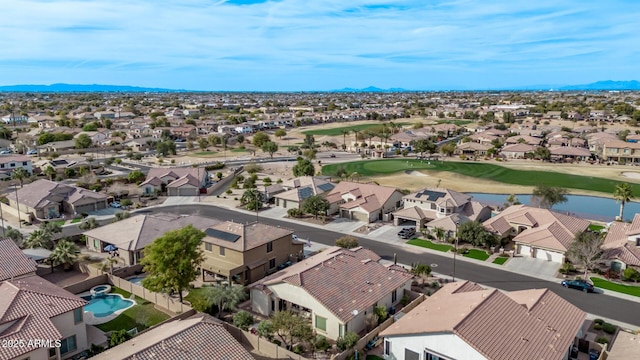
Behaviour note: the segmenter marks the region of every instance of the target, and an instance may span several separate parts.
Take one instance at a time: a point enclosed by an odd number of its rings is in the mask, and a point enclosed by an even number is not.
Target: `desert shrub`
[[[305,352],[305,348],[302,344],[298,344],[293,348],[293,352],[297,354],[301,354]]]
[[[129,206],[133,204],[132,200],[128,199],[122,199],[120,203],[123,206]]]
[[[374,314],[378,316],[378,321],[381,322],[382,322],[387,319],[388,313],[386,307],[383,305],[379,305],[374,308]]]
[[[598,343],[603,344],[608,344],[610,340],[605,337],[599,337],[594,340]]]
[[[319,335],[316,342],[315,346],[317,350],[324,351],[325,351],[331,347],[331,345],[327,339],[324,336],[320,335]]]
[[[602,330],[606,333],[611,334],[615,333],[616,329],[616,326],[612,324],[604,322],[606,323],[602,324]]]
[[[254,324],[254,316],[249,313],[245,311],[238,311],[233,317],[233,324],[239,328],[245,331],[248,331],[249,327]]]
[[[596,330],[600,330],[602,329],[602,325],[600,324],[594,324],[593,329]]]
[[[410,301],[409,296],[405,294],[401,299],[400,303],[402,304],[400,305],[406,306]]]
[[[596,324],[597,324],[601,325],[605,323],[606,322],[602,319],[597,318],[596,320],[595,318],[593,322]]]
[[[623,271],[622,279],[626,281],[632,281],[636,282],[640,280],[640,272],[632,268],[628,267]]]
[[[295,208],[291,208],[293,209],[288,209],[287,212],[288,216],[294,218],[299,218],[303,215],[303,211],[299,209]]]

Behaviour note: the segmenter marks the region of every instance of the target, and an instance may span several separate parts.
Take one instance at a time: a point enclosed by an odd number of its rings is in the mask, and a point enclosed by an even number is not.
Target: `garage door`
[[[105,209],[106,207],[106,202],[98,202],[97,204],[96,202],[97,208],[98,209]]]
[[[365,213],[355,212],[353,212],[353,220],[368,222],[369,222],[369,215]]]
[[[85,205],[80,205],[75,207],[75,209],[76,213],[80,214],[83,213],[87,213],[95,211],[94,208],[94,204],[87,204]]]
[[[561,263],[563,260],[563,256],[561,253],[540,249],[536,249],[535,256],[538,259],[549,261],[557,262]]]
[[[194,188],[179,188],[178,191],[178,196],[197,196],[196,189]]]
[[[527,245],[519,245],[520,250],[519,251],[519,255],[530,257],[531,255],[531,247]]]

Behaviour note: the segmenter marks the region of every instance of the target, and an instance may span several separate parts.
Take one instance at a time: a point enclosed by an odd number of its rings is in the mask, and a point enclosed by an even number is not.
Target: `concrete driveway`
[[[508,260],[504,265],[504,267],[512,271],[527,275],[545,279],[552,281],[558,280],[555,276],[561,265],[560,263],[527,257],[515,257]]]

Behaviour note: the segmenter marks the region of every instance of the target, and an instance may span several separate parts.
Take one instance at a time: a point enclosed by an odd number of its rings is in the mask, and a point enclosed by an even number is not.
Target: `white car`
[[[110,205],[110,207],[116,208],[120,208],[121,206],[122,205],[118,202],[112,202]]]

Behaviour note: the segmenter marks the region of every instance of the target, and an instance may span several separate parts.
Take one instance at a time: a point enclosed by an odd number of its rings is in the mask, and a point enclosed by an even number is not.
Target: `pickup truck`
[[[416,232],[415,228],[409,227],[405,227],[397,234],[400,238],[405,239],[410,239],[414,237],[416,233]]]

